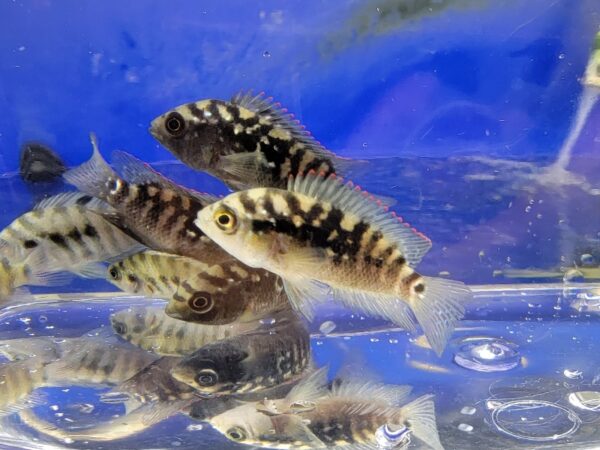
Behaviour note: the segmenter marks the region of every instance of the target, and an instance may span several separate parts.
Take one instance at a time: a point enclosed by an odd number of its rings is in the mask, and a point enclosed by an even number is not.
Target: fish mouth
[[[155,139],[160,140],[160,135],[156,129],[152,126],[151,125],[148,129],[148,131]]]

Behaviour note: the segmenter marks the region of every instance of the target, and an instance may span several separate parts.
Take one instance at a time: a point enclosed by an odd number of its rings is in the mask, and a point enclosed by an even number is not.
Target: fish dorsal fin
[[[362,163],[365,161],[354,161],[340,157],[328,150],[311,135],[300,122],[279,103],[274,101],[272,97],[267,97],[265,93],[261,92],[256,95],[250,90],[248,91],[241,91],[231,99],[231,103],[247,109],[265,118],[269,118],[272,123],[289,132],[291,136],[299,141],[311,151],[320,157],[332,160],[336,163],[335,166],[337,171],[338,166],[343,171],[347,165],[349,169],[353,163]]]
[[[290,405],[297,402],[307,402],[314,401],[324,396],[327,392],[327,376],[329,368],[327,365],[314,371],[304,378],[295,386],[291,390],[286,397],[286,402]]]
[[[111,210],[112,208],[104,202],[87,194],[79,192],[65,192],[44,199],[35,205],[33,209],[38,210],[50,208],[57,208],[61,207],[65,208],[73,206],[81,206],[91,210]]]
[[[357,400],[362,400],[372,402],[381,402],[389,406],[398,406],[405,403],[412,390],[412,387],[403,385],[388,385],[381,383],[377,383],[369,381],[351,380],[342,380],[332,386],[331,392],[331,396],[338,397],[350,397]]]
[[[128,182],[134,184],[145,184],[156,183],[163,187],[173,190],[186,196],[191,196],[197,199],[204,204],[209,204],[216,201],[219,197],[204,193],[200,193],[191,189],[181,186],[152,168],[149,164],[124,151],[117,150],[113,152],[112,157],[113,164],[120,175]]]
[[[288,190],[308,196],[320,201],[327,202],[346,213],[350,213],[367,222],[371,226],[379,230],[392,242],[396,242],[410,266],[415,267],[431,247],[431,241],[425,236],[393,213],[391,213],[374,198],[350,181],[345,183],[341,178],[334,175],[326,177],[311,170],[307,175],[299,175],[295,177],[290,177],[288,181]]]

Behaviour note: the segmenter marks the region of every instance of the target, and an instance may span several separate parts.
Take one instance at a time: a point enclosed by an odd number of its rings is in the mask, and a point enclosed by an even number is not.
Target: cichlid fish
[[[233,259],[215,264],[187,257],[152,251],[146,251],[131,256],[110,266],[108,272],[110,282],[127,292],[168,299],[169,301],[165,311],[170,316],[184,321],[216,325],[234,322],[250,322],[263,318],[267,315],[289,309],[290,306],[279,277],[262,269],[250,268]]]
[[[225,339],[254,330],[260,326],[260,322],[248,323],[234,323],[226,325],[207,325],[190,323],[172,318],[166,315],[162,306],[140,306],[122,310],[111,315],[110,319],[114,332],[133,345],[160,355],[182,356],[187,355],[210,343]]]
[[[93,337],[69,338],[62,343],[62,358],[45,366],[46,384],[52,386],[77,385],[117,385],[130,378],[160,357],[125,343],[107,341],[106,339]]]
[[[311,169],[328,174],[344,171],[357,162],[342,158],[327,150],[319,143],[284,109],[262,94],[254,95],[250,92],[240,92],[229,101],[205,100],[181,105],[153,120],[149,131],[155,138],[178,158],[192,168],[207,172],[219,178],[234,190],[245,189],[259,186],[285,188],[288,176],[304,173]]]
[[[336,176],[327,177],[311,172],[305,176],[290,178],[288,190],[258,188],[232,194],[200,211],[196,223],[208,236],[241,261],[252,267],[261,267],[282,277],[291,304],[311,319],[313,303],[328,299],[329,287],[333,289],[334,297],[351,308],[391,320],[411,331],[415,331],[414,316],[421,326],[435,352],[441,354],[456,323],[464,314],[463,300],[470,296],[470,290],[460,282],[420,276],[414,269],[432,245],[430,240],[407,225],[349,182],[345,184]]]
[[[279,384],[296,381],[311,364],[310,339],[308,332],[300,321],[295,318],[278,322],[276,326],[247,333],[205,346],[183,359],[172,371],[172,377],[193,387],[201,394],[206,396],[232,394],[243,394],[267,389]]]
[[[103,202],[84,194],[71,192],[50,197],[37,204],[32,211],[23,214],[0,232],[0,256],[4,256],[12,264],[22,263],[33,251],[38,252],[36,270],[44,270],[48,272],[69,271],[85,277],[104,277],[105,269],[99,262],[133,251],[139,251],[144,247],[112,223],[116,218],[114,210]]]
[[[153,249],[186,256],[202,258],[216,262],[230,257],[202,233],[193,222],[194,218],[201,209],[215,200],[212,196],[185,189],[175,184],[132,156],[122,152],[115,152],[115,158],[124,176],[117,174],[101,156],[94,136],[92,136],[93,156],[89,161],[67,172],[63,177],[80,190],[101,199],[114,207],[119,214],[125,227],[143,243]]]
[[[334,384],[330,390],[326,389],[326,370],[319,370],[302,381],[283,399],[249,403],[230,410],[210,420],[211,425],[232,441],[248,445],[255,445],[266,448],[291,449],[335,448],[353,450],[403,448],[409,443],[413,435],[433,449],[443,449],[438,436],[434,406],[431,395],[425,395],[410,403],[405,404],[410,391],[410,387],[385,385],[362,381],[342,381]]]

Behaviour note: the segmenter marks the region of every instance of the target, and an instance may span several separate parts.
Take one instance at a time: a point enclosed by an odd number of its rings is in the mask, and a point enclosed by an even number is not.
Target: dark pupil
[[[119,273],[117,269],[115,268],[111,268],[109,272],[110,276],[115,280],[117,280],[121,277],[119,277]]]
[[[182,126],[181,121],[176,117],[172,117],[168,119],[167,124],[167,128],[169,132],[175,133],[181,130]]]
[[[219,216],[218,220],[221,225],[225,225],[229,224],[230,220],[229,216],[224,214]]]
[[[237,440],[241,439],[241,434],[236,431],[234,431],[230,433],[230,437],[235,440]]]
[[[215,384],[216,382],[214,375],[210,374],[203,374],[205,375],[200,375],[198,379],[198,383],[203,386],[211,386]]]
[[[201,309],[205,308],[208,304],[209,302],[207,298],[205,297],[199,297],[195,299],[194,298],[193,305],[196,309]]]
[[[121,335],[126,333],[126,328],[124,324],[119,323],[115,325],[115,330],[117,334],[121,334]]]

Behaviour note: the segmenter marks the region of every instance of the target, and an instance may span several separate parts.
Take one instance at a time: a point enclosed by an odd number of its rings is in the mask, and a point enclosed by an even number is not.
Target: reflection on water
[[[597,424],[600,419],[600,365],[588,356],[598,353],[598,316],[569,307],[595,295],[598,286],[575,288],[557,285],[534,285],[528,290],[474,287],[475,297],[468,309],[467,318],[455,334],[446,352],[438,359],[424,340],[399,329],[379,328],[367,320],[359,321],[360,326],[347,330],[342,316],[333,330],[326,310],[320,311],[312,327],[311,347],[317,366],[327,361],[335,368],[357,359],[376,376],[391,384],[412,385],[415,398],[426,393],[435,393],[437,417],[442,442],[446,448],[530,448],[532,441],[544,449],[570,444],[582,448],[600,443]],[[240,405],[239,399],[283,398],[290,386],[255,394],[216,397],[205,399],[190,395],[192,391],[172,378],[169,372],[183,357],[160,356],[121,340],[111,328],[110,316],[133,305],[162,307],[164,302],[152,303],[140,297],[113,298],[108,294],[95,299],[39,302],[2,312],[0,319],[0,350],[5,359],[0,368],[12,363],[5,358],[27,361],[22,352],[36,341],[36,348],[46,350],[45,357],[59,358],[61,370],[47,370],[45,380],[36,390],[44,401],[3,416],[0,440],[1,444],[19,446],[22,441],[34,442],[33,448],[130,448],[134,447],[171,448],[238,448],[235,444],[225,440],[210,427],[210,418]],[[94,356],[96,343],[102,343],[110,358],[83,357],[83,352]],[[485,320],[475,320],[482,308],[490,313]],[[517,313],[510,321],[504,316],[506,308]],[[556,311],[557,297],[567,307]],[[71,379],[60,379],[56,374],[65,374],[66,367]],[[423,448],[413,438],[410,448]],[[56,368],[56,362],[49,361],[45,367]],[[555,321],[556,317],[572,319],[568,321]],[[122,383],[124,376],[134,381]]]

